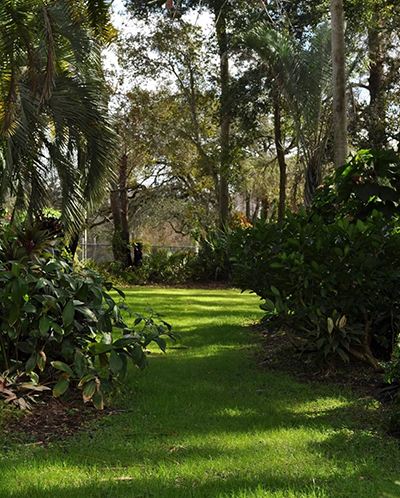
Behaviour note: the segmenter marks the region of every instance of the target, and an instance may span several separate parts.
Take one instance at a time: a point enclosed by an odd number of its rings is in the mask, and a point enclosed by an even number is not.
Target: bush
[[[327,178],[324,182],[316,191],[313,201],[313,212],[322,215],[327,222],[332,222],[339,217],[349,215],[358,219],[364,219],[371,215],[373,211],[377,210],[389,218],[400,215],[400,159],[399,154],[392,150],[362,150],[352,157],[349,162],[336,170],[334,174]]]
[[[189,265],[194,255],[188,252],[170,252],[165,249],[157,249],[144,256],[142,266],[134,270],[134,276],[138,279],[138,283],[159,283],[173,285],[177,285],[185,283],[190,279],[190,273]]]
[[[45,390],[48,384],[53,385],[53,396],[66,398],[72,386],[82,389],[84,402],[91,400],[98,409],[103,407],[105,394],[111,390],[114,381],[123,379],[127,371],[128,359],[139,368],[145,368],[147,362],[144,349],[152,340],[165,351],[164,333],[174,338],[170,325],[155,316],[148,318],[137,315],[134,330],[127,327],[120,313],[121,304],[115,302],[108,292],[112,289],[112,284],[106,282],[97,272],[85,268],[78,272],[74,270],[71,261],[61,254],[54,236],[37,227],[27,230],[13,230],[6,228],[0,238],[1,251],[0,274],[0,372],[4,372],[1,391],[8,401],[23,404],[24,392],[34,393]],[[118,338],[113,332],[117,329],[121,330]],[[123,293],[115,289],[123,299]]]
[[[284,225],[260,222],[254,227],[238,231],[233,240],[232,248],[235,260],[234,281],[244,289],[251,289],[264,299],[265,320],[270,328],[283,328],[296,344],[314,355],[318,361],[331,366],[338,361],[348,361],[351,355],[367,361],[376,369],[381,369],[376,358],[389,358],[399,333],[400,234],[397,228],[396,215],[399,188],[396,155],[363,151],[341,170],[337,190],[329,183],[320,188],[312,208],[295,214],[289,212]]]
[[[291,213],[283,227],[262,223],[237,235],[236,252],[235,280],[241,287],[253,290],[265,300],[263,306],[269,327],[282,328],[292,335],[297,343],[317,355],[318,359],[331,364],[340,358],[347,362],[350,354],[368,360],[375,368],[379,368],[370,348],[371,341],[376,349],[389,356],[393,342],[399,331],[398,324],[399,315],[400,235],[394,225],[377,212],[365,220],[350,221],[346,218],[327,225],[321,215],[310,216],[304,211],[296,215]]]
[[[121,264],[113,261],[109,263],[98,265],[90,263],[91,267],[96,269],[104,276],[115,283],[134,285],[159,284],[177,285],[186,283],[191,280],[191,268],[190,263],[194,257],[194,254],[187,252],[171,252],[165,249],[156,249],[144,255],[141,266],[123,269]]]
[[[193,280],[205,282],[215,281],[230,282],[232,279],[232,269],[230,245],[231,243],[231,231],[227,228],[222,230],[218,229],[209,231],[206,236],[198,236],[199,248],[198,255],[190,262],[190,266]]]

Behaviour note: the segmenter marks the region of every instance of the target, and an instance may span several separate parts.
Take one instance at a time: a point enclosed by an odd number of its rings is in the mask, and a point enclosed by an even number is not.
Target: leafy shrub
[[[186,283],[190,278],[190,274],[189,263],[194,256],[192,253],[181,251],[171,252],[165,249],[155,249],[143,257],[143,262],[142,266],[134,270],[134,274],[138,279],[138,283],[159,283],[175,285]]]
[[[37,227],[27,230],[15,230],[5,229],[0,239],[0,372],[3,371],[2,393],[12,402],[20,402],[22,389],[36,392],[46,388],[39,383],[53,384],[53,396],[67,397],[72,386],[82,388],[84,402],[91,400],[98,409],[103,408],[105,394],[111,390],[113,381],[123,379],[127,371],[128,359],[141,369],[145,367],[147,362],[144,349],[153,340],[161,349],[165,350],[164,334],[174,338],[170,325],[156,316],[148,318],[137,316],[135,322],[135,330],[127,327],[121,315],[120,306],[108,293],[113,287],[98,274],[89,268],[76,272],[69,260],[61,255],[54,236]],[[117,328],[121,331],[118,338],[114,332]],[[123,299],[123,293],[115,289]]]
[[[348,163],[337,169],[316,191],[313,201],[313,212],[322,215],[327,222],[331,222],[341,216],[349,215],[358,219],[364,219],[372,214],[375,209],[381,212],[388,218],[400,214],[400,156],[393,150],[361,150],[350,159]]]
[[[245,289],[251,289],[265,300],[262,306],[266,313],[265,318],[270,328],[283,328],[299,346],[315,355],[319,361],[332,365],[338,359],[348,362],[350,354],[370,362],[376,369],[380,368],[370,347],[389,356],[394,339],[399,334],[400,234],[394,224],[377,211],[364,220],[337,219],[328,225],[322,216],[302,209],[298,214],[289,213],[283,226],[260,222],[254,227],[238,232],[234,240],[233,248],[235,256],[235,282]]]
[[[264,299],[265,319],[270,327],[280,327],[287,331],[294,342],[315,354],[318,360],[332,365],[337,360],[349,361],[349,354],[368,361],[377,369],[381,368],[375,357],[389,358],[399,333],[399,314],[400,236],[397,226],[400,203],[400,156],[392,150],[386,151],[362,150],[318,188],[311,208],[295,214],[289,212],[283,226],[260,222],[255,227],[239,231],[234,238],[233,251],[235,258],[235,280],[241,287],[253,290]]]
[[[231,235],[230,229],[226,228],[222,230],[218,229],[209,231],[206,236],[198,236],[199,248],[198,253],[191,263],[192,276],[193,280],[202,281],[232,281],[232,270],[230,245],[231,243]]]
[[[177,285],[187,283],[191,278],[191,270],[190,263],[194,256],[192,253],[183,251],[170,253],[167,249],[156,249],[144,255],[141,266],[123,269],[121,264],[117,262],[112,262],[100,265],[90,263],[91,267],[97,269],[104,276],[115,283],[119,283],[131,285],[162,284]]]

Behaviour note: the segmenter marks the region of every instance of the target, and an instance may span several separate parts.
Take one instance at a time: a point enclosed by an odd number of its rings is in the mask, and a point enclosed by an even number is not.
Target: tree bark
[[[281,117],[281,108],[280,95],[275,94],[274,99],[274,132],[275,144],[280,173],[279,188],[278,215],[278,223],[282,223],[285,217],[286,207],[286,195],[287,173],[287,168],[285,160],[285,154],[282,140]]]
[[[377,149],[381,149],[387,147],[386,122],[386,110],[384,94],[384,51],[382,45],[382,27],[379,18],[379,13],[375,13],[375,17],[377,17],[369,28],[368,33],[369,57],[370,58],[368,87],[370,95],[370,101],[368,111],[368,135],[370,147]]]
[[[124,151],[119,164],[118,177],[118,182],[113,185],[111,190],[110,197],[111,208],[113,217],[114,231],[112,240],[112,244],[114,259],[122,264],[123,268],[133,266],[133,262],[131,250],[128,221],[128,206],[127,183],[127,155]]]
[[[220,61],[220,88],[221,92],[220,99],[220,146],[221,150],[220,157],[219,205],[219,214],[221,227],[227,224],[229,215],[229,183],[230,161],[230,103],[229,88],[230,82],[228,48],[228,40],[226,28],[226,22],[223,3],[216,2],[214,13],[216,25],[217,42],[218,42]]]
[[[331,0],[331,29],[333,84],[333,113],[334,135],[334,165],[336,169],[345,163],[347,155],[347,127],[346,104],[346,83],[345,58],[344,21],[343,0]]]

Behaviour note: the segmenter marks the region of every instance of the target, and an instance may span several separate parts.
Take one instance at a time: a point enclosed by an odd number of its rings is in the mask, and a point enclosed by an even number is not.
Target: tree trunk
[[[376,17],[369,28],[368,34],[369,56],[370,60],[369,71],[369,83],[368,87],[370,95],[370,102],[368,110],[368,135],[370,147],[377,149],[381,149],[387,147],[386,122],[386,110],[384,94],[384,51],[382,45],[382,28],[378,13],[375,13]]]
[[[123,153],[119,164],[118,179],[118,183],[114,183],[111,190],[110,197],[111,208],[113,217],[114,231],[112,240],[112,244],[114,259],[122,264],[123,268],[133,266],[128,221],[128,207],[127,184],[127,154]]]
[[[346,163],[347,152],[347,128],[346,105],[346,84],[345,61],[344,23],[343,0],[331,0],[331,25],[333,80],[333,113],[334,135],[334,165],[336,169]]]
[[[281,108],[280,95],[276,94],[274,96],[274,132],[275,144],[280,173],[279,188],[278,215],[278,223],[282,224],[285,217],[286,205],[286,195],[287,173],[287,168],[285,160],[285,154],[282,141],[281,118]]]
[[[309,159],[307,164],[305,184],[304,195],[304,204],[307,206],[311,205],[314,195],[316,188],[320,185],[322,181],[321,164],[321,154],[317,149]]]
[[[229,184],[230,162],[230,108],[229,85],[230,81],[229,70],[228,41],[226,27],[226,22],[223,3],[219,5],[216,5],[214,13],[216,25],[217,40],[219,49],[220,63],[220,88],[221,92],[220,99],[220,144],[221,150],[220,163],[219,200],[219,214],[221,227],[227,224],[229,215]]]

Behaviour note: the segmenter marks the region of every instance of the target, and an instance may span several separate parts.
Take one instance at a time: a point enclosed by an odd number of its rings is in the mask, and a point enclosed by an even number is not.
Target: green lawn
[[[124,411],[102,419],[80,436],[46,448],[22,445],[17,447],[6,440],[0,448],[0,497],[53,498],[57,497],[128,498],[246,498],[379,497],[384,493],[400,494],[400,487],[394,484],[400,476],[399,443],[386,437],[377,425],[376,404],[368,399],[359,400],[326,387],[317,388],[297,383],[286,376],[260,371],[252,358],[256,345],[248,324],[260,316],[257,297],[235,291],[137,288],[126,291],[128,300],[134,311],[143,312],[148,305],[159,311],[182,335],[187,349],[172,349],[165,355],[154,350],[150,356],[150,366],[144,373],[132,369],[120,406]]]

